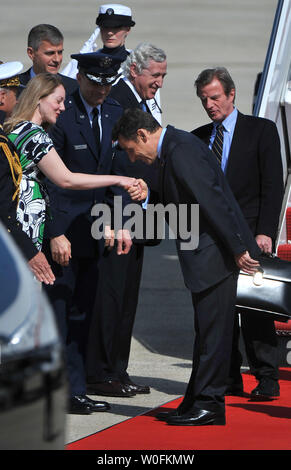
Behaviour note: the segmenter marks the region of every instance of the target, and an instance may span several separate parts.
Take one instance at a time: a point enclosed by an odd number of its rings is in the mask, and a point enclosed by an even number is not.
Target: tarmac
[[[168,60],[168,71],[161,94],[163,125],[170,124],[189,131],[207,122],[207,117],[194,91],[194,80],[202,69],[218,65],[227,66],[237,86],[236,105],[242,113],[251,114],[253,93],[256,76],[263,68],[277,4],[277,0],[246,0],[242,2],[238,0],[129,0],[124,3],[131,8],[136,24],[129,35],[126,44],[131,49],[141,42],[150,42],[165,50]],[[190,375],[193,339],[193,315],[190,295],[184,286],[173,240],[166,240],[156,247],[146,248],[139,302],[132,343],[129,372],[133,380],[151,386],[151,394],[125,398],[95,397],[111,403],[111,411],[104,413],[97,413],[87,416],[67,415],[66,426],[66,444],[148,411],[183,395]],[[1,61],[20,60],[26,70],[31,65],[26,53],[26,43],[29,30],[38,23],[50,23],[58,27],[65,34],[63,66],[69,62],[71,53],[77,53],[94,30],[99,3],[95,1],[59,0],[11,0],[1,6],[0,57]],[[102,47],[99,39],[97,47]]]

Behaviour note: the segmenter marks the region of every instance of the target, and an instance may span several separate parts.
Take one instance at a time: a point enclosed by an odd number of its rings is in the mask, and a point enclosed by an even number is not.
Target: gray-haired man
[[[122,65],[124,78],[117,83],[112,89],[111,96],[119,102],[124,109],[140,107],[144,110],[150,112],[161,124],[161,110],[155,98],[158,90],[163,87],[163,82],[167,72],[167,60],[165,52],[155,46],[148,43],[140,43],[131,53]]]

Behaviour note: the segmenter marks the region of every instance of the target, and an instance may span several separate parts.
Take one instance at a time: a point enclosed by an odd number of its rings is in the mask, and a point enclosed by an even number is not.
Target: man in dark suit
[[[195,316],[195,338],[192,374],[183,400],[180,406],[172,412],[159,414],[159,418],[172,425],[186,425],[225,424],[225,410],[224,395],[231,348],[238,267],[250,273],[258,268],[259,262],[252,258],[259,255],[259,250],[235,200],[219,166],[206,145],[190,133],[176,129],[172,126],[162,129],[152,116],[137,109],[126,111],[113,128],[113,140],[118,139],[119,145],[127,152],[132,163],[139,159],[150,165],[157,159],[160,163],[159,188],[159,201],[165,205],[172,204],[177,208],[178,216],[180,204],[186,205],[189,211],[192,204],[199,204],[199,243],[196,249],[184,246],[179,233],[176,234],[177,250],[186,287],[191,290]]]
[[[222,67],[214,69],[207,69],[201,72],[195,83],[198,95],[204,108],[213,122],[192,131],[216,152],[217,146],[216,135],[222,140],[219,144],[222,150],[221,165],[234,195],[259,246],[263,252],[271,253],[277,233],[283,195],[283,176],[279,137],[275,124],[267,119],[244,115],[237,110],[234,105],[235,95],[235,85],[227,70]],[[249,314],[241,314],[241,327],[250,369],[258,381],[258,385],[251,393],[252,399],[263,399],[279,396],[277,352],[277,345],[274,321],[265,319],[253,312]],[[239,349],[239,318],[237,314],[237,324],[234,331],[234,339],[228,391],[227,395],[243,395],[243,384],[240,370],[242,359]],[[219,136],[219,126],[223,124],[222,137]]]
[[[90,331],[87,362],[88,390],[100,395],[128,397],[135,393],[150,393],[149,386],[133,382],[127,371],[129,360],[132,334],[137,307],[142,270],[144,251],[146,241],[134,238],[130,252],[125,256],[121,257],[116,254],[115,250],[105,251],[100,262],[100,270],[102,274],[98,287],[94,317]],[[146,100],[153,100],[157,91],[162,87],[167,68],[166,54],[161,49],[149,44],[141,44],[131,53],[122,65],[125,75],[112,87],[110,96],[120,103],[123,109],[132,108],[138,108],[143,105],[147,108]],[[142,178],[150,185],[155,183],[155,170],[141,162],[133,165],[125,155],[125,162],[124,175]],[[114,15],[110,14],[107,19],[105,14],[101,25],[107,25],[110,21],[114,22]],[[147,107],[148,113],[152,111]]]
[[[0,219],[6,227],[9,232],[27,260],[29,267],[37,279],[41,282],[53,284],[55,278],[45,256],[42,252],[38,252],[31,240],[23,230],[21,225],[16,218],[16,213],[18,201],[18,192],[22,174],[20,160],[12,143],[6,136],[0,123]],[[23,67],[23,63],[16,61],[12,61],[0,65],[0,108],[6,117],[10,116],[17,101],[17,95],[21,86],[19,78],[19,73]]]
[[[103,203],[106,188],[82,191],[73,191],[60,189],[48,181],[51,213],[51,219],[46,226],[46,234],[47,242],[44,249],[51,256],[56,277],[55,286],[46,290],[54,308],[67,349],[67,354],[70,388],[70,412],[87,414],[93,411],[104,411],[110,408],[107,403],[93,401],[86,396],[86,385],[84,365],[88,331],[97,286],[98,270],[98,260],[104,248],[102,240],[95,240],[90,233],[92,224],[91,209],[97,203]],[[79,88],[66,100],[66,108],[51,131],[51,135],[56,149],[66,165],[71,171],[94,174],[110,174],[112,166],[112,144],[111,133],[113,125],[122,112],[122,108],[114,101],[107,97],[114,82],[118,76],[121,58],[111,57],[98,52],[94,53],[72,55],[78,62],[79,71],[77,77]],[[130,249],[130,244],[124,250]]]
[[[47,24],[40,24],[33,27],[29,32],[28,39],[27,53],[33,64],[28,70],[20,74],[20,81],[23,85],[27,84],[29,80],[37,74],[43,72],[58,74],[60,68],[62,63],[63,51],[63,43],[64,39],[62,33],[54,26]],[[71,94],[78,86],[77,81],[69,77],[59,74],[61,76],[63,84],[67,94]]]

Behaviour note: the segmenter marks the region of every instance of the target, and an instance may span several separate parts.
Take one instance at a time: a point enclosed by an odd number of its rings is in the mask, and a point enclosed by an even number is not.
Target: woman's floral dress
[[[8,136],[15,146],[20,159],[23,173],[20,187],[19,202],[17,210],[17,219],[22,225],[23,231],[25,231],[39,251],[41,250],[48,202],[48,195],[43,180],[44,176],[38,168],[37,165],[40,161],[49,151],[53,147],[53,143],[51,139],[42,127],[29,121],[25,121],[18,124],[11,132]]]

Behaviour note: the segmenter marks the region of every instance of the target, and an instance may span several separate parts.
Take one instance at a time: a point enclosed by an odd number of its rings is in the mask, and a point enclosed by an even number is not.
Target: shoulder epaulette
[[[22,177],[22,169],[20,161],[18,156],[15,150],[11,150],[8,144],[8,138],[0,131],[0,147],[3,151],[3,152],[7,159],[9,164],[13,181],[16,188],[12,198],[13,201],[17,196],[17,199],[19,194],[20,188],[20,184]]]

